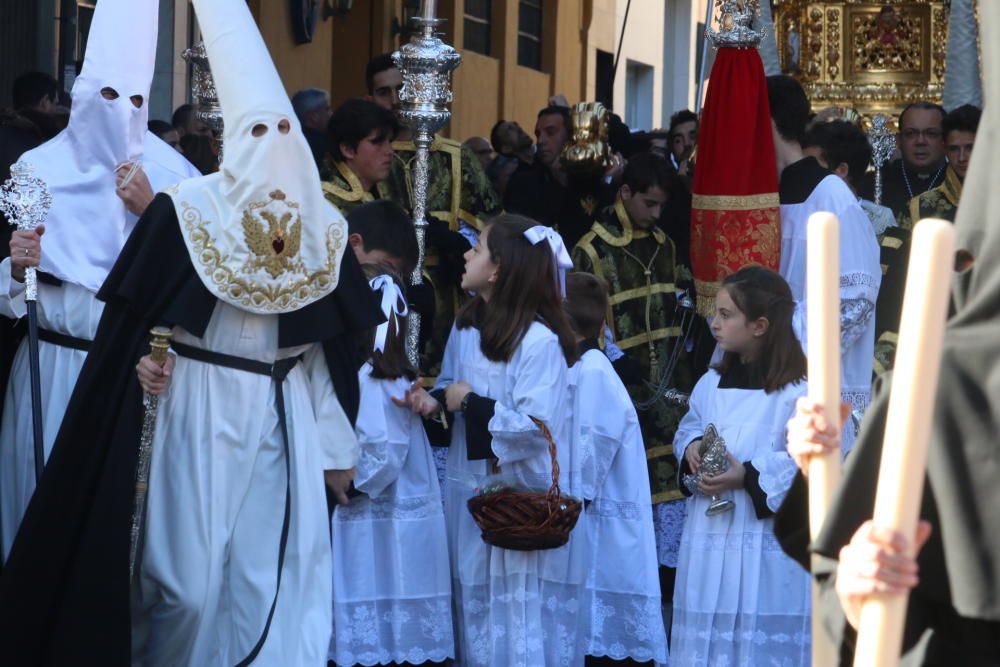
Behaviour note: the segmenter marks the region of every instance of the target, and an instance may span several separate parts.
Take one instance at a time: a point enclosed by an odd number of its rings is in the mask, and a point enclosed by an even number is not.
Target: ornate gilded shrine
[[[924,100],[941,102],[944,84],[949,8],[949,2],[937,0],[901,0],[882,2],[854,0],[825,1],[807,0],[774,0],[774,23],[782,70],[803,82],[815,111],[831,105],[853,107],[866,116],[880,112],[895,113],[911,101]]]

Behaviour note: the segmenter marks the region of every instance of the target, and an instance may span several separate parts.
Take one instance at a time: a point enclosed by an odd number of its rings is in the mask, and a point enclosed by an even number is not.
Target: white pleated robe
[[[286,462],[275,398],[276,386],[270,377],[179,357],[168,393],[160,398],[151,464],[144,541],[133,603],[133,664],[202,667],[236,664],[249,653],[261,635],[275,594],[278,554],[286,491],[286,466],[290,466],[291,520],[277,604],[268,636],[254,664],[325,667],[331,634],[331,558],[323,470],[353,468],[357,455],[357,440],[334,392],[321,347],[317,344],[289,349],[278,349],[278,317],[252,314],[219,301],[202,339],[175,327],[175,341],[221,353],[264,362],[304,355],[283,383],[291,457]]]
[[[663,622],[656,547],[651,506],[648,501],[649,483],[646,454],[637,415],[627,391],[604,353],[599,350],[587,350],[569,372],[573,403],[573,435],[584,462],[584,496],[591,501],[586,510],[591,554],[586,590],[588,655],[624,660],[667,662],[666,634]]]
[[[366,362],[359,373],[360,401],[356,428],[359,444],[359,458],[354,483],[363,494],[336,508],[332,518],[334,634],[329,657],[339,665],[440,662],[454,657],[451,583],[445,522],[437,473],[422,419],[407,408],[394,405],[391,398],[402,398],[411,383],[406,378],[380,379],[372,377],[372,365]]]
[[[456,645],[460,665],[492,667],[502,665],[509,667],[569,666],[582,664],[585,647],[583,612],[588,559],[587,518],[583,513],[566,546],[542,551],[511,551],[487,545],[467,508],[467,501],[490,474],[490,461],[468,461],[464,417],[458,413],[454,422],[447,468],[445,511],[447,519],[455,603]],[[489,423],[493,451],[504,474],[529,487],[546,489],[550,485],[552,468],[547,443],[529,417],[536,417],[548,425],[556,441],[561,471],[560,483],[563,493],[577,495],[582,492],[581,465],[570,436],[570,407],[565,360],[555,334],[540,322],[532,323],[509,363],[490,362],[480,351],[479,332],[474,328],[452,329],[437,386],[441,388],[461,379],[470,384],[474,393],[497,400],[495,413]]]
[[[723,494],[735,502],[733,510],[710,517],[704,514],[712,499],[698,493],[690,499],[682,540],[676,582],[670,650],[672,664],[696,667],[776,665],[794,667],[810,665],[810,584],[808,574],[783,552],[773,532],[773,518],[758,519],[749,495],[743,488]],[[720,375],[712,369],[698,381],[690,399],[690,410],[680,423],[675,440],[679,461],[693,441],[702,437],[709,424],[714,424],[729,450],[741,462],[750,462],[759,472],[759,483],[771,512],[778,510],[798,469],[786,450],[786,423],[794,413],[796,400],[806,394],[806,383],[791,384],[768,396],[762,389],[719,388]]]

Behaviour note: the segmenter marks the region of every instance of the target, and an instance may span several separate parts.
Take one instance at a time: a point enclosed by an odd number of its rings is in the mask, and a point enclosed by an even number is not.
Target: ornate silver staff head
[[[697,473],[693,475],[684,475],[683,482],[686,487],[692,494],[699,493],[698,485],[704,475],[712,476],[724,473],[729,469],[726,443],[713,424],[709,424],[702,439],[699,449],[699,454],[701,458],[701,465]],[[710,504],[706,511],[706,515],[711,516],[731,510],[734,506],[734,502],[729,499],[723,499],[718,496],[712,496]]]
[[[418,246],[418,261],[411,278],[412,285],[421,285],[425,254],[426,215],[429,152],[435,133],[450,120],[449,104],[453,98],[451,88],[451,73],[461,63],[461,57],[455,49],[443,43],[434,33],[434,28],[442,21],[434,16],[435,0],[423,0],[420,15],[414,20],[416,31],[409,43],[402,46],[392,57],[403,78],[403,84],[400,94],[402,108],[399,114],[400,121],[411,128],[417,153],[413,182],[413,218]],[[413,312],[410,316],[407,338],[407,354],[412,364],[418,365],[418,351],[421,322],[419,313]],[[456,188],[461,185],[453,182],[452,187]]]
[[[765,36],[765,28],[754,29],[754,24],[759,12],[759,0],[724,0],[719,7],[719,31],[711,25],[706,27],[706,34],[717,48],[729,47],[738,48],[756,48]]]
[[[895,135],[889,127],[891,120],[888,116],[881,114],[873,116],[870,129],[867,134],[869,142],[872,148],[872,159],[875,172],[875,182],[874,203],[881,204],[882,198],[882,168],[891,158],[896,148],[896,142]]]
[[[196,110],[196,117],[210,127],[221,142],[224,128],[223,116],[216,88],[206,50],[202,40],[197,45],[184,51],[181,56],[192,66],[191,96]]]
[[[32,176],[33,168],[28,162],[19,161],[11,167],[11,176],[0,188],[0,211],[12,225],[16,226],[18,230],[32,230],[45,221],[52,203],[51,195],[46,184],[42,179]],[[29,267],[25,272],[25,300],[30,301],[37,301],[37,273],[35,267]]]
[[[461,64],[461,55],[452,47],[444,43],[434,33],[434,28],[443,21],[430,16],[425,7],[420,16],[413,19],[417,30],[410,42],[392,54],[392,59],[402,74],[403,86],[399,94],[402,105],[399,115],[400,121],[412,129],[416,140],[426,136],[432,140],[434,134],[449,122],[451,114],[448,106],[453,100],[451,88],[451,72]]]
[[[20,160],[11,167],[11,176],[0,189],[0,210],[10,223],[20,230],[32,230],[45,221],[52,202],[51,196],[46,184],[42,179],[32,176],[33,166]]]

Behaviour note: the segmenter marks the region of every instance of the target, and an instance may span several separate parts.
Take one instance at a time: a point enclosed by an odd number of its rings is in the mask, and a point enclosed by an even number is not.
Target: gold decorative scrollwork
[[[904,105],[917,100],[941,101],[948,34],[948,2],[944,0],[774,0],[775,33],[783,71],[798,78],[806,89],[815,110],[833,105],[854,107],[866,116],[882,112],[898,112]]]

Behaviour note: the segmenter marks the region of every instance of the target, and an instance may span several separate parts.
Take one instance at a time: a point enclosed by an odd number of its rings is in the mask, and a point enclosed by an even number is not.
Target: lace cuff
[[[798,469],[793,460],[785,451],[773,452],[752,458],[751,463],[758,474],[757,482],[761,490],[766,496],[766,504],[772,513],[776,512],[781,505],[790,488]]]

